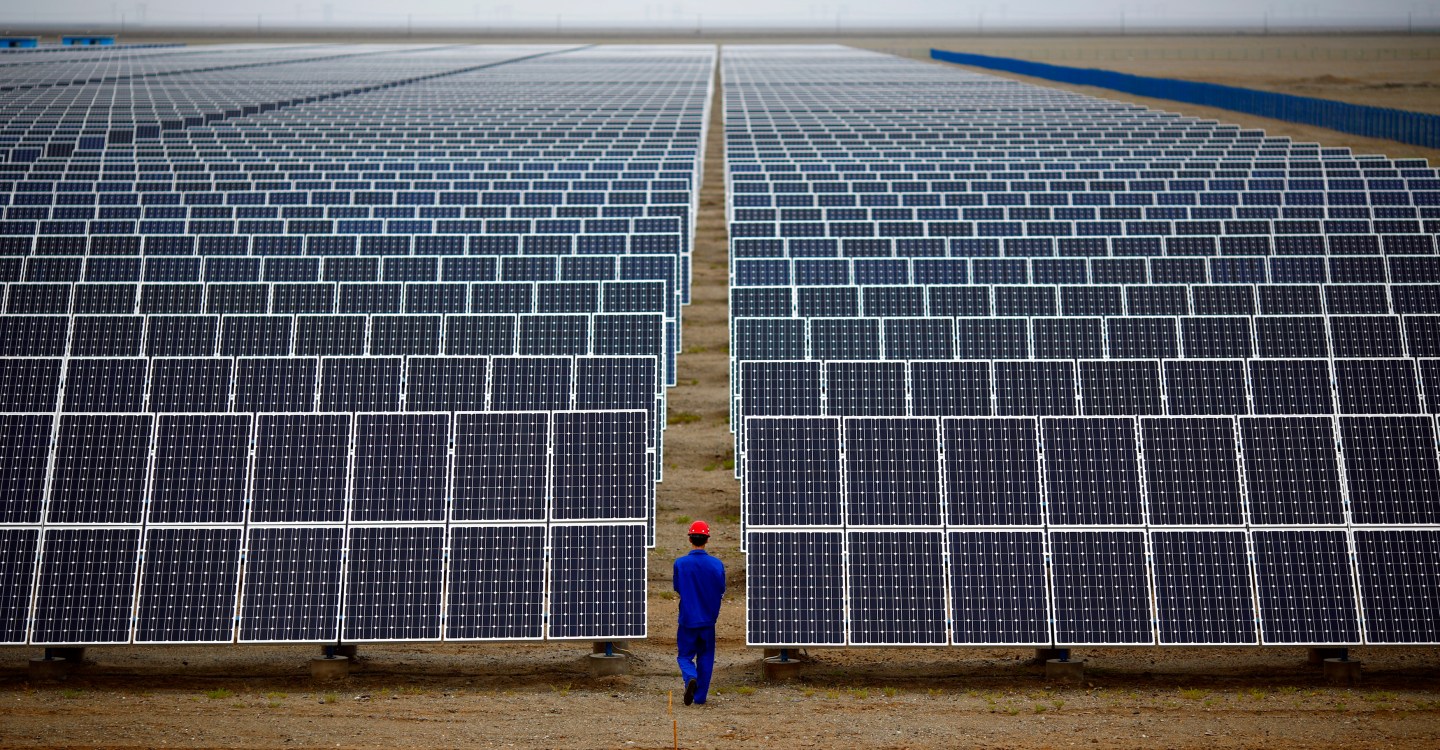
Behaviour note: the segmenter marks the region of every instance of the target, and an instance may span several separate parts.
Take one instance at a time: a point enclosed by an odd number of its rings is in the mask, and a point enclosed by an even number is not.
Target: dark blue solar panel
[[[0,643],[13,644],[23,643],[27,640],[40,528],[32,526],[28,528],[0,528]],[[8,517],[14,517],[15,513],[8,513]],[[38,521],[38,506],[35,514]]]
[[[288,527],[251,528],[248,532],[245,572],[239,607],[239,640],[244,641],[288,641],[333,642],[339,639],[343,552],[345,544],[345,529],[339,526],[311,527]]]
[[[357,414],[352,477],[350,520],[364,522],[404,522],[445,521],[450,425],[447,414]]]
[[[846,503],[846,522],[851,525],[913,526],[920,525],[938,525],[942,522],[941,501],[940,438],[935,420],[926,418],[894,419],[857,418],[844,420]]]
[[[646,633],[645,606],[646,577],[645,542],[647,533],[645,524],[552,525],[550,529],[549,606],[548,637],[555,639],[569,638],[595,640],[644,637]]]
[[[852,644],[948,644],[945,595],[946,572],[943,560],[943,537],[941,532],[895,531],[852,531],[847,534],[849,601],[849,639]]]
[[[141,565],[135,636],[135,642],[199,642],[228,643],[234,639],[243,529],[237,526],[225,528],[152,528],[146,531],[144,557]]]
[[[1151,627],[1151,597],[1147,579],[1144,531],[1056,531],[1050,533],[1050,548],[1056,644],[1061,646],[1091,644],[1150,644],[1155,642]]]
[[[1440,639],[1440,625],[1433,616],[1440,604],[1440,590],[1433,584],[1440,569],[1440,533],[1430,529],[1357,530],[1353,533],[1366,640],[1371,643],[1429,643]]]
[[[346,561],[342,639],[349,641],[380,640],[437,640],[441,637],[442,585],[446,528],[438,525],[421,527],[393,526],[350,528]]]
[[[56,439],[55,457],[46,516],[47,523],[77,523],[82,524],[121,523],[136,524],[142,521],[145,485],[150,459],[153,417],[145,414],[67,415],[61,417]]]
[[[245,490],[248,477],[252,419],[250,415],[163,415],[158,418],[147,517],[149,523],[242,523],[245,519]]]
[[[30,641],[36,644],[124,643],[130,640],[140,542],[140,528],[51,528],[44,531],[34,602],[34,617]]]
[[[556,412],[553,417],[552,437],[553,469],[551,518],[557,520],[641,519],[647,517],[652,480],[650,459],[646,453],[649,431],[646,413],[633,412]]]
[[[982,645],[1048,645],[1051,641],[1049,600],[1043,532],[1003,531],[953,532],[948,534],[953,643]]]
[[[450,639],[538,639],[544,636],[545,565],[546,527],[542,525],[516,526],[455,526],[451,528],[445,626],[445,638]]]
[[[1345,522],[1332,421],[1327,417],[1240,418],[1241,450],[1246,480],[1248,507],[1251,524],[1301,525],[1306,524],[1341,524]]]
[[[1440,517],[1440,505],[1435,501],[1440,495],[1440,466],[1437,462],[1437,446],[1434,426],[1429,416],[1378,416],[1368,417],[1346,416],[1339,419],[1341,444],[1345,465],[1345,477],[1352,523],[1361,524],[1435,524]]]
[[[0,483],[5,501],[0,507],[0,523],[36,524],[40,522],[50,456],[54,417],[49,414],[0,414],[0,471]]]
[[[1099,525],[1143,524],[1138,457],[1134,421],[1127,418],[1053,418],[1041,420],[1041,438],[1043,442],[1049,518],[1050,524]]]
[[[1268,644],[1350,644],[1359,642],[1361,634],[1357,613],[1355,588],[1350,564],[1346,532],[1342,530],[1258,531],[1252,533],[1258,592],[1262,640]]]
[[[351,417],[341,414],[281,415],[262,414],[257,417],[250,521],[298,523],[342,522],[346,519],[345,506],[346,477],[349,466]]]
[[[1035,421],[1031,419],[947,419],[941,421],[947,488],[948,523],[953,526],[990,526],[1037,525],[1041,523],[1041,491],[1039,453]]]
[[[1151,539],[1159,638],[1161,644],[1255,644],[1258,638],[1246,536],[1243,531],[1215,531],[1152,532]]]
[[[843,532],[837,531],[769,531],[748,533],[746,554],[747,640],[751,643],[781,646],[803,644],[845,644],[845,565]]]

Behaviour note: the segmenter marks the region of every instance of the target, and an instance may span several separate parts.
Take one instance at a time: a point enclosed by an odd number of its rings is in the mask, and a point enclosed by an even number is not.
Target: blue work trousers
[[[678,626],[677,639],[678,663],[682,673],[682,680],[685,684],[692,679],[697,680],[697,689],[694,700],[698,705],[706,702],[714,664],[716,638],[714,625],[704,627],[693,628]]]

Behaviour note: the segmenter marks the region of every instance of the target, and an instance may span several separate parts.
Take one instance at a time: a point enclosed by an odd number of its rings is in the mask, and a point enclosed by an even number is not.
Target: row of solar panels
[[[586,411],[526,412],[493,411],[480,413],[134,414],[0,414],[6,451],[18,461],[6,469],[10,498],[3,515],[10,524],[203,524],[488,522],[646,520],[651,514],[654,488],[653,457],[648,451],[645,411]]]
[[[300,526],[185,528],[0,528],[0,643],[46,645],[131,643],[334,642],[426,640],[508,640],[645,638],[646,634],[646,556],[644,523],[588,524]]]
[[[750,431],[753,418],[776,416],[888,417],[1187,416],[1414,414],[1440,413],[1440,359],[1298,359],[1294,360],[1185,360],[1162,362],[1145,360],[1005,362],[963,361],[896,362],[779,360],[740,363],[735,405],[737,455],[747,454],[756,438]]]
[[[859,287],[874,295],[884,294],[872,289],[902,286],[975,285],[980,286],[1047,285],[1196,285],[1390,284],[1395,287],[1437,282],[1436,255],[1393,254],[1384,259],[1377,253],[1335,254],[1328,258],[1323,255],[1192,257],[1092,257],[996,258],[872,257],[833,259],[738,258],[732,261],[732,292],[787,287],[802,295],[819,295],[818,287]],[[1364,249],[1363,243],[1343,243],[1331,238],[1336,250]]]
[[[39,255],[28,259],[4,254],[8,244],[0,240],[0,282],[35,284],[128,283],[160,284],[192,282],[210,284],[257,283],[280,285],[291,283],[326,284],[370,283],[393,284],[543,283],[602,282],[607,289],[620,282],[664,281],[669,298],[676,286],[686,281],[687,259],[663,255],[505,256],[485,255],[437,256],[382,255],[380,251],[397,246],[408,249],[409,243],[378,242],[363,256],[292,256],[284,255],[238,256],[215,253],[197,258],[188,253],[172,255],[158,251],[176,249],[172,243],[151,241],[149,257],[119,257],[105,253],[112,243],[91,242],[89,257]],[[215,251],[219,243],[201,242],[200,249]],[[667,309],[667,314],[678,315],[678,311]]]
[[[1440,532],[1432,528],[1399,529],[1255,529],[1009,531],[869,530],[757,530],[747,533],[747,645],[777,647],[814,645],[1075,647],[1112,645],[1161,646],[1427,644],[1440,640],[1433,614],[1440,602],[1430,582],[1440,567]]]
[[[0,283],[0,301],[6,314],[264,314],[337,313],[345,314],[582,313],[616,313],[649,312],[665,313],[673,299],[666,295],[667,283],[658,281],[475,282],[314,282],[297,285],[293,282],[190,283],[184,282]]]
[[[1234,175],[1219,178],[1146,176],[1142,178],[1119,179],[1108,175],[1102,179],[1098,171],[1084,172],[1085,178],[1070,178],[1059,172],[1030,174],[1018,179],[1001,180],[966,172],[948,174],[840,172],[800,173],[805,179],[797,181],[795,173],[733,173],[731,179],[732,189],[738,194],[757,192],[792,193],[821,192],[867,194],[1025,193],[1056,194],[1153,193],[1157,194],[1226,193],[1250,194],[1282,192],[1372,192],[1440,190],[1440,181],[1432,170],[1407,170],[1404,177],[1357,173],[1342,177],[1335,173],[1307,177],[1293,176],[1257,176],[1238,169]],[[1064,195],[1049,195],[1052,200],[1063,200]],[[1431,172],[1423,177],[1416,172]]]
[[[592,356],[566,357],[538,356],[356,357],[289,357],[11,358],[0,361],[0,411],[31,412],[178,412],[456,411],[644,409],[653,425],[651,444],[657,446],[663,426],[664,384],[657,381],[656,357]]]
[[[1323,215],[1289,219],[1248,219],[1228,227],[1219,220],[1145,220],[1055,221],[1051,220],[933,221],[731,222],[731,237],[737,240],[756,238],[808,239],[829,238],[981,238],[1138,237],[1166,237],[1173,254],[1216,255],[1217,235],[1295,235],[1342,234],[1415,236],[1414,243],[1424,248],[1417,252],[1433,253],[1433,243],[1426,227],[1412,217],[1397,219],[1326,219]],[[346,233],[343,220],[332,230],[330,222],[302,222],[302,233]],[[184,222],[153,221],[140,224],[156,227],[155,233],[183,234]],[[283,233],[281,221],[254,221],[253,226],[278,228],[261,230],[256,233]],[[10,230],[24,226],[24,222],[0,222],[5,234],[26,234],[31,232]],[[57,233],[87,234],[84,222],[75,222]],[[123,222],[115,225],[123,231],[94,231],[89,233],[134,233],[134,223]],[[390,227],[429,226],[429,222],[392,222]],[[436,222],[436,232],[445,233],[445,221]],[[211,226],[224,227],[230,222],[208,222]],[[430,233],[405,229],[399,233]],[[228,233],[219,229],[210,233]]]
[[[183,215],[174,219],[41,221],[10,220],[0,221],[0,235],[34,236],[95,235],[336,235],[532,235],[536,238],[562,234],[550,243],[565,253],[571,252],[572,239],[583,227],[580,219],[544,219],[532,221],[528,219],[433,219],[426,218],[326,219],[321,216],[304,219],[279,218],[267,219],[186,219]],[[676,232],[678,220],[654,218],[634,220],[658,224],[649,232]],[[669,247],[657,247],[650,252],[679,252],[681,243],[677,237],[663,243]],[[1158,230],[1145,234],[1161,234]],[[545,240],[533,239],[538,244]]]
[[[993,173],[1015,173],[993,179],[1028,179],[1030,174],[1061,173],[1064,179],[1168,179],[1176,177],[1207,179],[1213,177],[1244,178],[1249,170],[1258,170],[1257,178],[1284,178],[1290,172],[1301,172],[1304,177],[1324,177],[1329,173],[1349,177],[1429,177],[1436,173],[1424,158],[1394,159],[1378,155],[1353,155],[1348,148],[1326,149],[1324,159],[1294,156],[1279,159],[1239,160],[1212,159],[1186,161],[1166,159],[1148,159],[1125,162],[1098,161],[1090,157],[1066,161],[1027,160],[1008,162],[993,162],[980,160],[950,161],[931,159],[894,162],[828,160],[772,161],[736,161],[727,166],[731,174],[856,172],[895,175],[886,179],[918,179],[934,173],[970,176]],[[1047,176],[1035,179],[1061,179]]]
[[[0,316],[0,353],[8,357],[123,357],[300,356],[493,355],[625,355],[663,357],[674,353],[674,328],[657,313],[618,313],[606,314],[323,315],[6,315]]]
[[[129,182],[114,180],[83,182],[73,179],[60,182],[29,180],[13,182],[8,187],[16,193],[88,194],[133,193],[144,194],[181,192],[194,200],[210,193],[225,193],[228,201],[235,205],[303,205],[313,202],[326,205],[417,206],[450,205],[518,205],[561,194],[577,193],[626,196],[638,193],[658,193],[657,203],[686,203],[689,195],[680,200],[663,200],[665,196],[690,190],[690,186],[679,180],[594,180],[538,185],[508,181],[485,181],[416,188],[406,181],[376,180],[369,186],[334,185],[345,180],[297,180],[298,186],[287,180],[267,180],[250,183],[227,179],[205,182],[187,180],[159,181],[151,179]],[[385,184],[404,181],[403,185]]]
[[[1309,256],[1334,255],[1431,255],[1435,247],[1430,234],[1375,235],[1371,234],[1321,235],[1325,224],[1319,221],[1292,222],[1310,229],[1303,234],[1163,237],[1159,236],[1061,237],[853,238],[777,238],[735,239],[731,241],[732,262],[757,258],[916,258],[971,257],[977,258],[1094,257],[1148,258],[1169,256],[1190,257],[1253,255]],[[12,254],[22,254],[31,246],[23,240],[0,239],[17,247]],[[126,240],[97,240],[104,246]],[[163,240],[156,240],[157,247],[164,247]],[[67,240],[79,246],[80,240]]]
[[[1211,284],[1147,284],[1142,274],[1127,284],[1061,284],[1009,285],[996,284],[737,286],[730,289],[731,318],[780,317],[817,318],[840,317],[1009,317],[1234,316],[1391,314],[1440,314],[1440,284],[1385,283],[1369,275],[1370,267],[1344,265],[1349,273],[1341,274],[1331,265],[1329,274],[1356,280],[1351,283]],[[11,284],[10,300],[21,300],[12,312],[41,311],[33,308],[61,294],[60,306],[68,302],[68,292],[69,284]],[[1323,281],[1327,265],[1319,261],[1306,270]],[[93,287],[106,290],[113,285],[76,284],[77,295]]]
[[[752,417],[748,420],[749,448],[742,483],[742,507],[747,527],[896,527],[1149,526],[1213,527],[1217,526],[1436,525],[1440,510],[1431,500],[1440,489],[1440,460],[1432,415],[1371,416],[1112,417],[976,418]]]
[[[1260,359],[1437,356],[1440,316],[1339,315],[1283,316],[1095,317],[965,317],[833,318],[735,318],[732,327],[732,362],[766,359],[940,360],[949,359],[1012,360],[1135,359]],[[185,318],[152,322],[151,342],[168,342],[165,332],[190,323]],[[55,356],[59,347],[42,338],[36,356]],[[655,354],[650,352],[601,352]]]
[[[1306,207],[1152,206],[1066,207],[1030,206],[947,208],[907,206],[899,207],[785,207],[777,208],[735,208],[731,219],[744,222],[821,223],[898,221],[902,222],[981,221],[1137,221],[1142,220],[1208,223],[1209,234],[1272,234],[1267,219],[1389,219],[1440,218],[1440,209],[1408,206],[1354,206]],[[737,197],[737,206],[746,202]],[[1262,222],[1253,225],[1242,222],[1252,221]]]
[[[37,222],[0,222],[0,248],[4,255],[84,255],[87,251],[99,255],[295,255],[407,255],[413,252],[422,255],[568,255],[687,254],[688,233],[575,235],[567,234],[531,234],[526,231],[508,235],[459,234],[434,236],[429,230],[384,235],[385,221],[354,220],[354,235],[336,236],[326,233],[286,235],[185,234],[184,221],[158,222],[166,232],[139,237],[134,222],[118,222],[124,231],[113,236],[76,234],[35,236]],[[529,220],[509,220],[518,228],[529,224]],[[398,222],[391,220],[388,226],[398,230]],[[268,225],[285,222],[262,222]]]
[[[487,227],[497,234],[516,234],[514,227],[524,227],[520,233],[619,234],[677,231],[679,219],[688,219],[689,212],[681,205],[641,207],[637,206],[583,206],[450,207],[352,207],[219,205],[138,203],[130,200],[123,205],[106,203],[62,201],[59,205],[35,205],[22,201],[1,210],[6,220],[77,222],[81,224],[41,224],[42,234],[116,234],[109,228],[124,225],[100,224],[95,220],[130,220],[129,227],[135,227],[134,220],[196,220],[188,225],[191,234],[234,234],[235,223],[200,220],[279,219],[290,221],[305,219],[461,219],[469,221],[436,225],[443,227],[465,227],[475,230],[464,233],[481,234]],[[315,224],[293,225],[301,234],[313,234]],[[152,225],[168,229],[174,224],[168,224]],[[1387,218],[1414,218],[1412,214]],[[378,222],[370,226],[386,226]]]

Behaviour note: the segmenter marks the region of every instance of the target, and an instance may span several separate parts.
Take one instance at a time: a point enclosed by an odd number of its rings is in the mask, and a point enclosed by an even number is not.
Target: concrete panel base
[[[631,652],[627,641],[610,641],[609,653],[620,654],[630,656]],[[603,654],[607,653],[607,642],[592,642],[592,653],[597,654]]]
[[[792,658],[783,661],[778,655],[773,657],[763,659],[763,678],[769,682],[785,682],[797,680],[801,678],[803,661]]]
[[[1034,657],[1032,661],[1033,664],[1043,664],[1052,659],[1060,659],[1064,658],[1066,654],[1064,649],[1045,648],[1036,648]]]
[[[349,657],[338,656],[334,658],[319,658],[310,660],[310,673],[312,679],[322,681],[338,680],[348,677],[351,664]]]
[[[793,648],[789,649],[765,648],[763,654],[763,659],[778,658],[781,656],[783,651],[790,661],[808,662],[812,660],[799,649]]]
[[[598,677],[624,675],[629,674],[629,658],[621,654],[607,655],[602,652],[588,655],[589,673],[591,677]]]
[[[1361,670],[1362,662],[1346,659],[1328,658],[1323,661],[1323,671],[1327,682],[1339,685],[1354,685],[1359,683],[1361,679]]]
[[[1085,662],[1081,660],[1062,661],[1058,659],[1050,659],[1045,662],[1046,681],[1079,683],[1084,681],[1084,668]]]

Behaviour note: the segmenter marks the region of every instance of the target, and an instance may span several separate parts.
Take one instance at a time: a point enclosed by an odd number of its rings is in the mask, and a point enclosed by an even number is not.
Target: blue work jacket
[[[714,625],[718,618],[721,602],[726,586],[724,563],[703,550],[697,549],[675,560],[673,574],[673,588],[680,595],[679,625],[683,627],[704,627]]]

